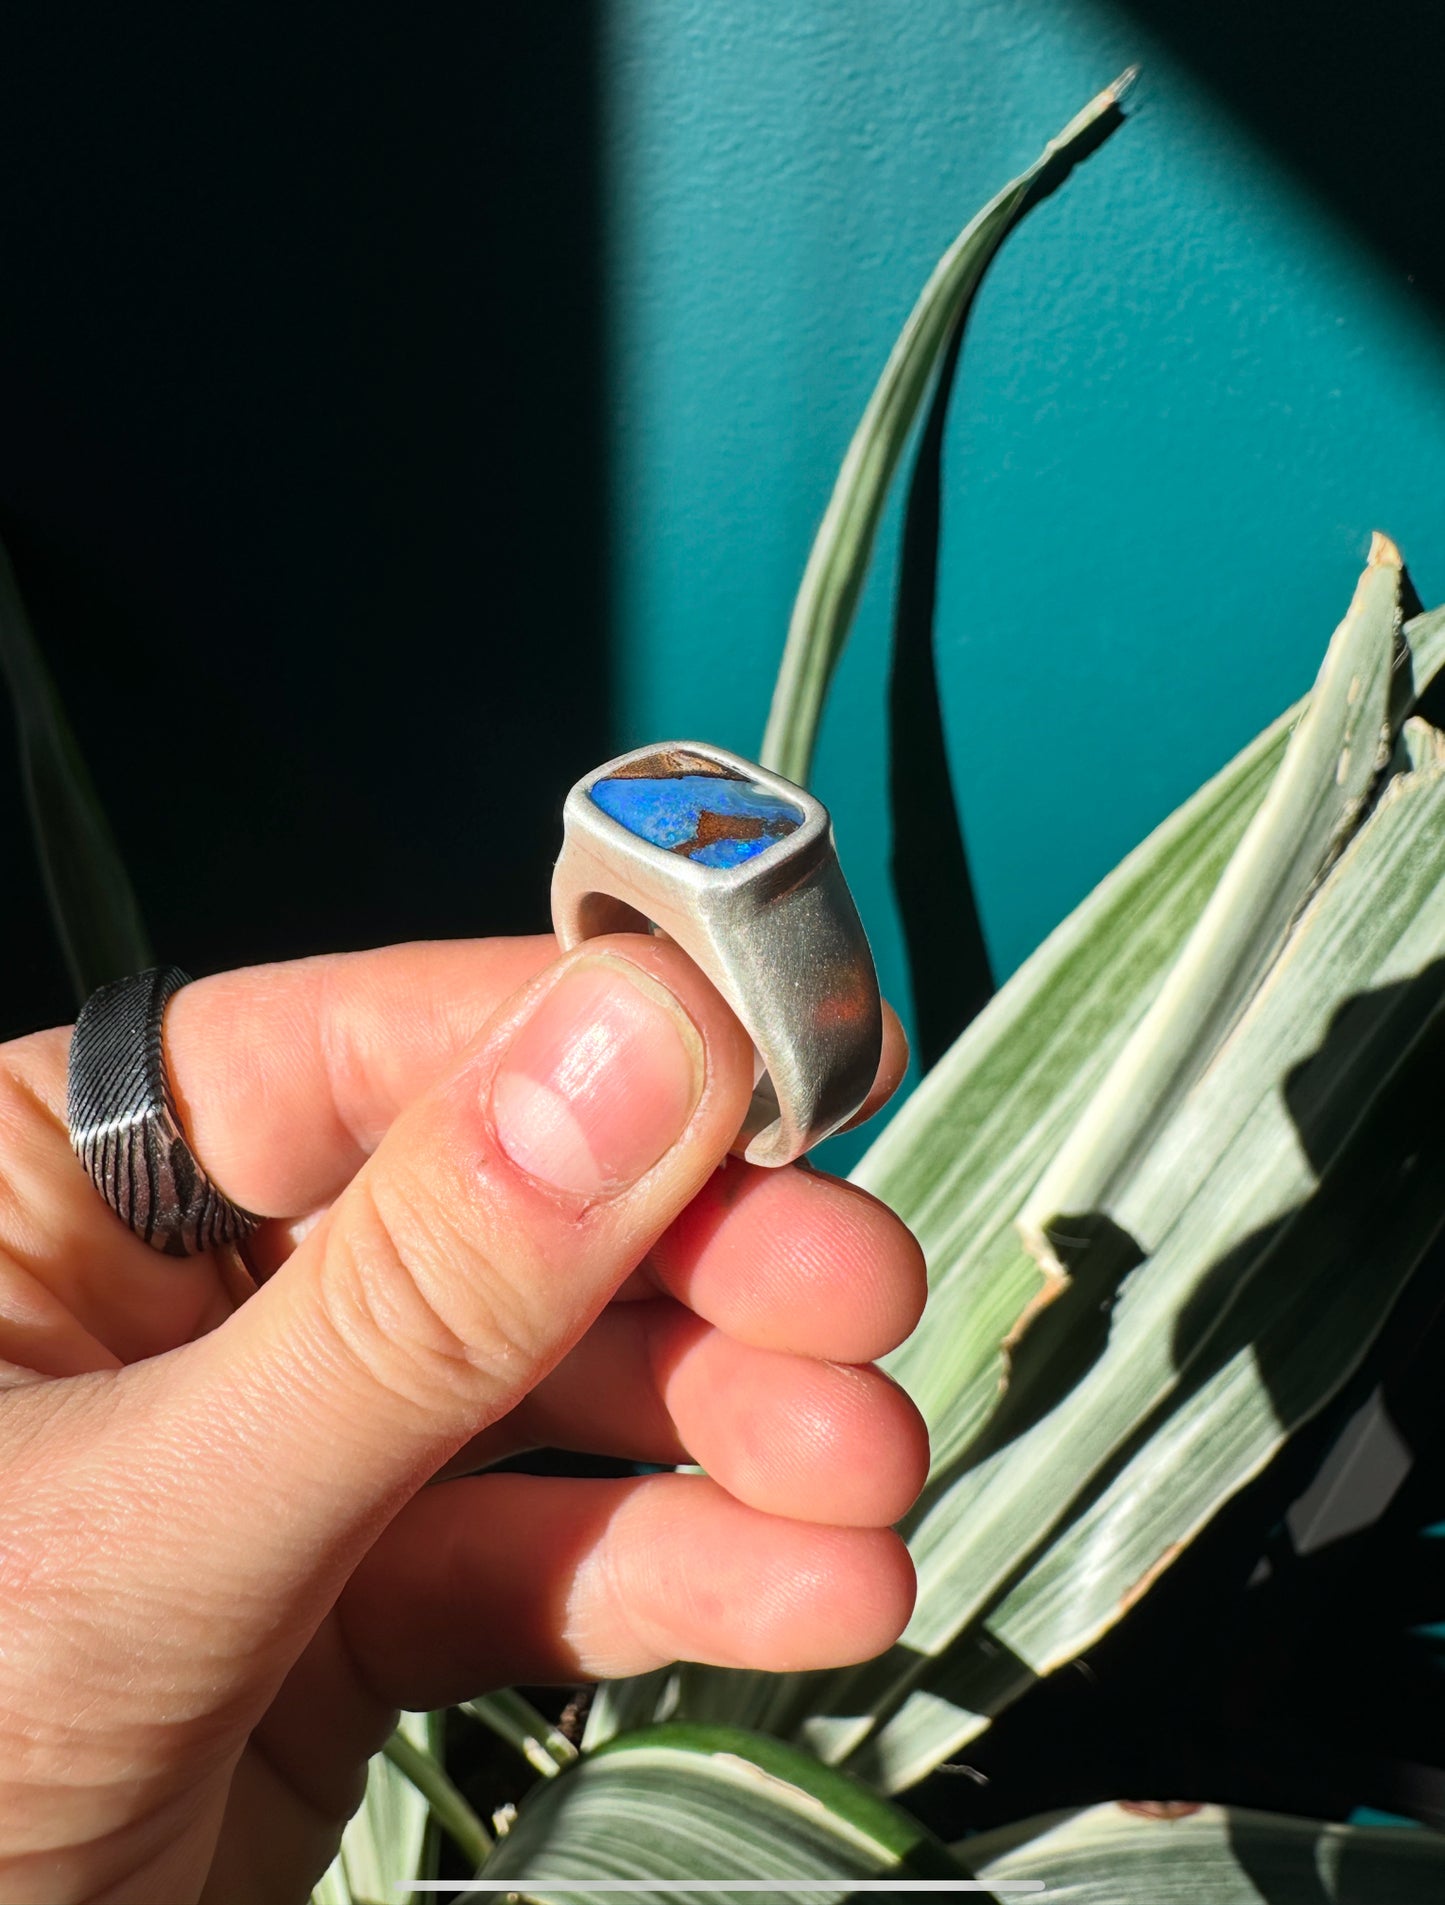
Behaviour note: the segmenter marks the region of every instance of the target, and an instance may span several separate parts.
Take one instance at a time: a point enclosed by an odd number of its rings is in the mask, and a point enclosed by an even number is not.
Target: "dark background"
[[[37,631],[131,869],[158,955],[195,973],[257,960],[414,937],[543,928],[566,786],[610,751],[594,55],[600,8],[530,0],[518,5],[99,8],[12,4],[1,35],[0,523]],[[12,746],[0,771],[0,864],[6,929],[0,959],[0,1037],[74,1015],[31,854]]]

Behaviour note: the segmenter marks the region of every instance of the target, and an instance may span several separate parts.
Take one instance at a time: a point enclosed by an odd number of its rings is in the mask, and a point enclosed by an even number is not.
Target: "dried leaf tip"
[[[1367,561],[1367,568],[1390,567],[1397,569],[1404,569],[1404,559],[1398,547],[1386,533],[1377,530],[1373,532]]]
[[[1121,106],[1133,90],[1139,77],[1141,69],[1137,63],[1125,69],[1106,90],[1107,95],[1111,95],[1116,105]]]

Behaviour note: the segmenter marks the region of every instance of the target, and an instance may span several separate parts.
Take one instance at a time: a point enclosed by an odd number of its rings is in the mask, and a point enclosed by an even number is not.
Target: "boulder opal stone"
[[[600,780],[590,789],[592,801],[629,832],[658,847],[710,867],[729,868],[749,860],[802,825],[804,814],[798,807],[751,780],[727,777],[715,772],[649,776],[631,775]]]

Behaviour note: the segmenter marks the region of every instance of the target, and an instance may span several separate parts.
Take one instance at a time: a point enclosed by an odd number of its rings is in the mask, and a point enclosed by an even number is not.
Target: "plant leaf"
[[[133,888],[52,681],[29,625],[8,556],[0,547],[0,661],[14,704],[23,779],[47,897],[79,1004],[99,985],[155,964]]]
[[[999,1410],[1004,1340],[1043,1282],[1012,1227],[1017,1207],[1143,1013],[1265,793],[1297,710],[1283,717],[1130,856],[1020,970],[892,1121],[855,1174],[915,1227],[930,1259],[931,1298],[924,1324],[888,1365],[925,1409],[934,1442],[934,1473],[909,1537],[922,1572],[919,1606],[904,1644],[881,1660],[838,1675],[764,1677],[685,1667],[665,1689],[686,1717],[733,1720],[802,1738],[830,1760],[861,1749],[880,1712],[886,1724],[905,1698],[907,1718],[868,1749],[890,1785],[923,1765],[922,1740],[940,1758],[997,1706],[983,1680],[973,1681],[975,1697],[962,1703],[952,1679],[970,1645],[981,1650],[969,1673],[991,1658],[1011,1699],[1035,1671],[1027,1661],[1020,1676],[983,1618],[1008,1587],[1047,1551],[1048,1530],[1083,1514],[1105,1479],[1090,1461],[1077,1467],[1068,1437],[1058,1437],[1059,1476],[1044,1473],[1035,1523],[1031,1479],[1040,1442],[1028,1442],[1014,1397],[1014,1425],[1003,1444],[979,1435]],[[1445,658],[1445,617],[1436,612],[1409,625],[1414,684],[1393,712],[1400,721]],[[1105,1465],[1144,1428],[1157,1392],[1134,1390],[1142,1415],[1091,1422]],[[1045,1417],[1061,1398],[1057,1371],[1023,1381],[1023,1401]],[[1056,1626],[1043,1660],[1068,1652],[1070,1598],[1057,1582],[1050,1587]],[[1244,1480],[1257,1459],[1232,1447],[1242,1466],[1232,1482],[1210,1468],[1204,1478],[1216,1506]],[[1135,1584],[1168,1553],[1156,1544],[1124,1585]],[[1201,1506],[1193,1496],[1180,1509],[1186,1537]],[[973,1512],[983,1485],[991,1484],[988,1515]],[[1009,1451],[1023,1466],[1007,1480]]]
[[[924,1583],[905,1645],[934,1660],[958,1645],[945,1672],[915,1658],[906,1675],[929,1691],[886,1724],[859,1761],[891,1789],[919,1775],[1031,1683],[1105,1631],[1226,1499],[1254,1475],[1356,1368],[1445,1215],[1427,1084],[1445,1049],[1445,767],[1435,763],[1395,779],[1316,896],[1242,1021],[1120,1193],[1110,1236],[1127,1240],[1127,1255],[1041,1318],[1033,1362],[1019,1366],[972,1464],[925,1514],[911,1545]],[[1021,1541],[1015,1504],[1028,1501],[1032,1528]]]
[[[652,1724],[671,1720],[677,1712],[683,1667],[671,1665],[623,1679],[598,1683],[582,1738],[583,1753],[591,1753],[621,1734],[646,1729]]]
[[[1100,1805],[1079,1813],[1032,1820],[956,1845],[955,1854],[983,1879],[1042,1879],[1050,1905],[1119,1905],[1122,1900],[1154,1905],[1432,1905],[1445,1895],[1445,1836],[1418,1829],[1349,1826],[1213,1806],[1200,1806],[1181,1816],[1153,1816],[1121,1805]]]
[[[1277,951],[1286,931],[1360,812],[1389,754],[1391,689],[1401,622],[1402,562],[1395,544],[1377,533],[1348,613],[1330,643],[1321,671],[1269,789],[1169,976],[1017,1219],[1026,1246],[1052,1278],[1067,1276],[1059,1233],[1080,1213],[1110,1215],[1112,1195],[1174,1106],[1200,1074]]]
[[[338,1854],[313,1893],[313,1905],[380,1905],[397,1897],[399,1885],[423,1875],[421,1869],[429,1812],[427,1798],[383,1752],[371,1759],[363,1804],[346,1826]],[[420,1752],[428,1747],[428,1716],[424,1713],[402,1714],[397,1730]]]
[[[919,1822],[848,1778],[780,1742],[734,1729],[666,1725],[622,1736],[533,1791],[482,1871],[488,1879],[515,1879],[519,1893],[538,1901],[603,1901],[610,1895],[589,1890],[587,1880],[663,1880],[647,1894],[661,1905],[688,1898],[665,1883],[714,1879],[778,1879],[778,1891],[751,1894],[768,1905],[796,1905],[789,1881],[839,1879],[837,1890],[811,1894],[824,1903],[844,1900],[858,1879],[880,1875],[958,1878],[967,1874]]]
[[[1445,668],[1445,604],[1419,615],[1407,623],[1403,631],[1408,665],[1402,669],[1396,683],[1395,704],[1391,715],[1396,724],[1402,724],[1412,708]]]
[[[824,700],[857,606],[891,481],[937,366],[990,261],[1011,230],[1123,122],[1119,105],[1134,77],[1132,69],[1098,95],[1045,149],[1038,160],[983,208],[939,261],[901,332],[849,446],[809,557],[792,615],[760,757],[764,764],[800,784],[808,779]]]
[[[1047,1364],[1031,1376],[1047,1390],[1037,1421],[975,1464],[918,1532],[913,1544],[931,1613],[904,1640],[940,1664],[908,1666],[927,1696],[907,1702],[849,1762],[891,1790],[910,1783],[988,1724],[988,1717],[1107,1630],[1231,1495],[1258,1472],[1356,1369],[1444,1218],[1445,1137],[1430,1109],[1445,1052],[1445,768],[1435,765],[1401,781],[1351,847],[1291,942],[1288,972],[1263,993],[1149,1162],[1137,1189],[1142,1203],[1175,1173],[1173,1215],[1163,1236],[1125,1284],[1098,1358],[1054,1400]],[[1028,1501],[1038,1540],[1029,1563],[1006,1499]],[[1191,1142],[1205,1155],[1186,1167]]]
[[[546,1777],[553,1777],[578,1758],[577,1748],[528,1701],[514,1689],[503,1689],[461,1703],[460,1710],[483,1725],[514,1748],[534,1769]]]

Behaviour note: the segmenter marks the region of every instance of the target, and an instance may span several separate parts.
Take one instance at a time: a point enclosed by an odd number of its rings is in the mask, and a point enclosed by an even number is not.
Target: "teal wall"
[[[1012,241],[986,284],[969,331],[948,441],[939,643],[951,749],[984,925],[999,974],[1006,973],[1133,843],[1309,682],[1376,525],[1396,535],[1427,601],[1445,590],[1445,352],[1416,290],[1307,193],[1202,84],[1119,9],[1072,0],[613,0],[603,45],[615,594],[622,743],[689,733],[755,753],[792,597],[839,459],[915,292],[956,230],[1096,90],[1134,60],[1145,68],[1126,126]],[[892,996],[907,990],[887,879],[883,737],[885,637],[897,537],[894,512],[834,695],[816,772]]]

